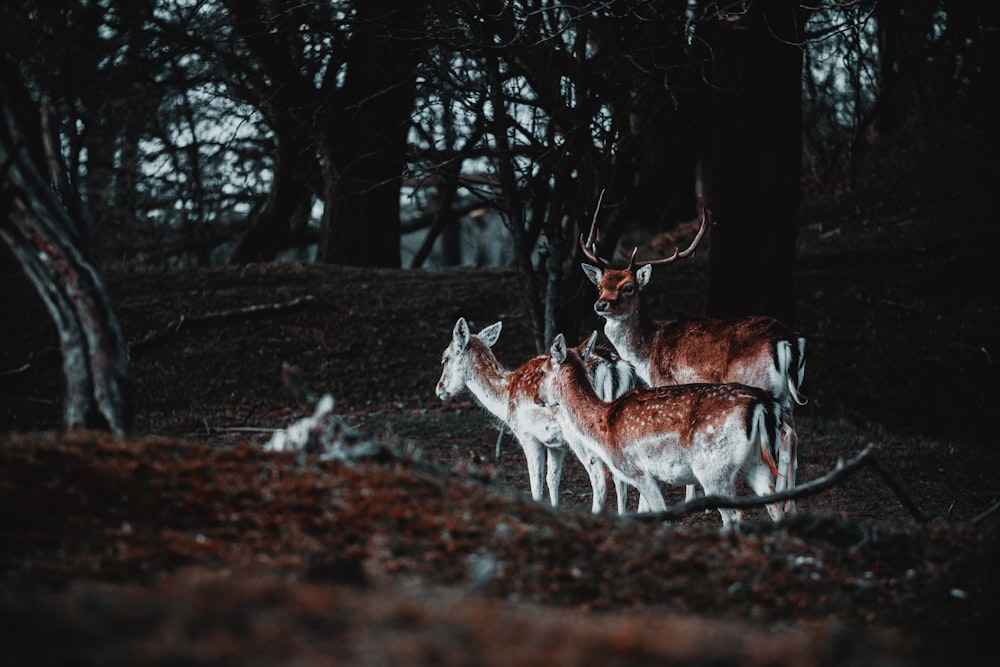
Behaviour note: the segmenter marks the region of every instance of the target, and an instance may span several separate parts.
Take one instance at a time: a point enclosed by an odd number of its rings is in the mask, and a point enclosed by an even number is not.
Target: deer
[[[582,263],[583,272],[599,291],[593,310],[604,320],[604,333],[622,358],[632,364],[639,378],[650,387],[691,383],[742,383],[769,391],[782,406],[787,427],[780,440],[778,490],[792,489],[795,485],[797,466],[797,442],[792,417],[793,405],[804,405],[806,401],[799,389],[804,379],[806,339],[777,319],[761,316],[747,316],[721,319],[704,316],[691,316],[665,321],[654,321],[643,292],[649,283],[653,266],[666,265],[693,255],[711,222],[709,213],[701,199],[701,224],[691,244],[683,252],[676,247],[669,257],[636,262],[637,248],[633,250],[626,269],[613,269],[610,261],[598,255],[599,234],[597,222],[601,199],[599,199],[587,239],[581,234],[579,244],[584,256],[594,264]],[[688,501],[695,496],[695,487],[689,486],[686,491]],[[794,511],[794,501],[787,501],[785,511]]]
[[[466,319],[459,317],[453,330],[452,339],[441,356],[442,373],[435,392],[441,400],[449,400],[467,387],[485,409],[509,428],[522,448],[527,464],[531,495],[536,502],[542,500],[542,477],[546,480],[551,506],[558,506],[562,465],[568,446],[552,412],[541,408],[535,402],[541,377],[541,369],[548,355],[535,356],[513,371],[507,370],[497,359],[491,349],[498,339],[502,328],[502,321],[483,328],[478,334],[472,334]],[[603,395],[611,398],[619,396],[634,385],[634,371],[616,355],[594,353],[588,368],[588,376]],[[586,453],[574,450],[587,472],[593,490],[592,511],[598,514],[603,508],[607,490],[604,468],[596,458]],[[622,480],[614,479],[619,514],[625,513],[626,489]]]
[[[602,400],[590,383],[585,365],[587,350],[567,348],[563,334],[556,335],[543,368],[537,403],[552,410],[569,446],[596,455],[617,477],[637,487],[651,512],[667,509],[658,482],[673,484],[701,484],[706,494],[733,497],[737,474],[742,472],[758,497],[774,493],[777,468],[772,450],[785,426],[782,405],[766,390],[737,383],[715,384],[704,383],[634,388],[613,401]],[[725,531],[742,519],[741,511],[719,508]],[[779,503],[775,503],[766,506],[771,519],[777,521],[784,515]]]

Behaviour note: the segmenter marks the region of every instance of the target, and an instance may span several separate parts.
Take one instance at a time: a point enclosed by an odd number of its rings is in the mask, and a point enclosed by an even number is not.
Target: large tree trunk
[[[319,168],[315,143],[315,120],[321,100],[314,82],[296,59],[297,45],[287,21],[295,20],[264,1],[250,3],[239,0],[226,0],[232,26],[245,42],[256,64],[266,76],[267,84],[255,91],[260,105],[275,135],[276,147],[273,180],[268,198],[258,213],[249,220],[247,229],[235,246],[229,261],[235,263],[272,260],[280,251],[307,243],[308,227],[313,198],[317,194]]]
[[[710,259],[711,275],[706,311],[715,316],[754,314],[770,315],[790,323],[793,318],[793,262],[798,212],[801,159],[801,98],[802,78],[801,25],[797,2],[754,3],[738,22],[719,21],[714,34],[714,107],[710,159],[713,226]]]
[[[423,19],[426,9],[425,2],[397,3],[386,0],[367,0],[357,5],[358,17],[352,43],[356,54],[348,63],[344,87],[331,91],[330,106],[331,112],[323,143],[325,209],[321,229],[319,256],[321,261],[359,266],[399,267],[400,263],[399,197],[401,180],[406,163],[406,146],[415,96],[415,69],[421,55]]]
[[[251,219],[247,229],[240,238],[231,254],[230,263],[243,263],[273,260],[278,253],[291,247],[305,244],[313,195],[312,174],[314,160],[311,154],[306,154],[303,146],[309,144],[294,139],[299,132],[288,124],[279,123],[275,126],[277,149],[274,167],[274,178],[268,198],[258,214]]]
[[[64,422],[67,427],[103,428],[123,435],[132,424],[132,397],[124,337],[100,276],[81,251],[81,237],[65,208],[50,189],[39,139],[41,133],[29,95],[7,63],[0,63],[0,229],[0,236],[7,244],[42,298],[58,328],[66,383]]]

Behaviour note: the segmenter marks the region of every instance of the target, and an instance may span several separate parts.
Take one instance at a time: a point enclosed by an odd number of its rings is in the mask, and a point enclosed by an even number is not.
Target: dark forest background
[[[212,1],[188,2],[63,0],[43,3],[6,3],[0,13],[5,79],[23,83],[35,112],[3,143],[5,161],[21,139],[38,140],[42,131],[33,118],[46,108],[46,135],[54,144],[60,190],[86,256],[96,265],[182,268],[298,257],[364,267],[424,266],[432,253],[435,264],[516,263],[539,349],[559,330],[576,330],[581,310],[575,241],[605,190],[601,221],[607,254],[629,228],[659,232],[696,217],[702,195],[713,213],[712,275],[705,308],[712,314],[763,313],[794,321],[792,261],[801,191],[851,189],[863,157],[887,141],[944,126],[985,123],[996,112],[998,11],[992,2],[851,1],[838,3],[658,1],[593,2],[420,0],[401,6],[384,0],[357,2]],[[462,245],[504,244],[502,252],[462,253]]]
[[[0,12],[4,50],[0,96],[5,123],[0,138],[4,246],[0,265],[26,270],[60,328],[69,397],[67,424],[130,423],[129,384],[123,341],[99,275],[101,267],[189,268],[300,257],[358,267],[391,267],[424,265],[436,247],[439,265],[463,262],[462,243],[478,246],[472,263],[514,263],[537,351],[561,331],[575,336],[590,308],[576,240],[593,215],[600,218],[603,256],[613,256],[624,232],[659,233],[696,217],[702,199],[712,212],[711,269],[704,308],[709,315],[766,314],[795,325],[793,268],[801,193],[850,191],[864,158],[879,146],[962,126],[988,126],[996,111],[998,9],[991,2],[843,2],[806,6],[793,2],[519,2],[424,0],[401,7],[395,2],[67,2],[9,3]]]

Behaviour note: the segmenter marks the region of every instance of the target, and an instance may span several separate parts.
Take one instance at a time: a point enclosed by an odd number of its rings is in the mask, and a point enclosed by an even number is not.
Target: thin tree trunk
[[[545,348],[545,316],[532,260],[532,248],[526,235],[524,209],[517,195],[516,176],[512,159],[510,142],[507,132],[510,125],[502,95],[502,83],[498,61],[491,57],[487,63],[491,101],[493,105],[493,121],[490,129],[494,138],[497,157],[495,162],[500,184],[502,207],[513,239],[515,259],[522,292],[535,337],[535,349],[541,353]]]

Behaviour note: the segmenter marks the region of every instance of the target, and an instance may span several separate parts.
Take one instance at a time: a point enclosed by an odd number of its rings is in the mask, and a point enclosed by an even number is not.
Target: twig
[[[259,427],[213,427],[213,430],[219,432],[237,432],[260,433],[272,433],[276,430],[275,428]]]
[[[877,472],[883,481],[895,494],[897,498],[916,520],[920,522],[926,521],[927,517],[919,509],[892,474],[873,456],[867,465],[872,468]]]
[[[297,366],[293,366],[286,362],[282,362],[281,374],[284,385],[297,403],[304,408],[311,410],[315,410],[320,400],[318,396],[307,387],[301,377],[300,370]]]
[[[985,511],[973,518],[972,521],[974,523],[979,523],[981,522],[995,513],[1000,509],[1000,502],[997,502],[991,507]]]
[[[499,460],[500,456],[501,443],[505,433],[506,425],[502,423],[499,428],[498,436],[496,441],[495,448],[495,458]]]
[[[917,521],[925,521],[926,517],[916,506],[895,480],[891,478],[875,457],[875,445],[870,443],[855,457],[838,465],[836,469],[824,476],[789,490],[758,497],[730,498],[719,496],[704,496],[672,506],[665,511],[632,515],[631,519],[643,522],[648,522],[680,519],[687,515],[710,509],[726,508],[731,509],[748,509],[793,499],[799,499],[817,494],[832,488],[857,471],[866,467],[874,467],[883,479]]]
[[[185,324],[202,324],[240,318],[271,315],[293,309],[317,301],[316,297],[309,295],[305,295],[285,302],[268,304],[258,304],[240,308],[230,309],[193,316],[181,316],[158,328],[148,333],[141,339],[131,342],[128,347],[130,351],[151,346],[176,333]]]
[[[0,187],[6,182],[9,173],[21,149],[24,145],[24,138],[22,137],[16,140],[9,155],[7,155],[2,163],[0,163]]]

